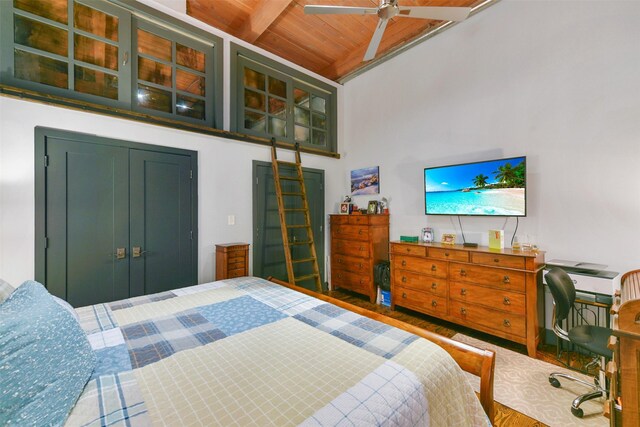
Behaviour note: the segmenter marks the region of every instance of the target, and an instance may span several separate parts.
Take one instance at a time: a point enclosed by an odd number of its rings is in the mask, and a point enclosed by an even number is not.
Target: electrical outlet
[[[235,215],[228,215],[228,225],[235,225]]]

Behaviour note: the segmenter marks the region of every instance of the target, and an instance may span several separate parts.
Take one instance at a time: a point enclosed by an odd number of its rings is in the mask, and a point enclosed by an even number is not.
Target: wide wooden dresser
[[[544,294],[542,280],[542,270],[544,266],[544,252],[514,251],[510,249],[495,250],[485,247],[471,248],[455,245],[391,242],[391,308],[401,306],[526,345],[530,357],[536,357],[536,348],[542,335],[541,329],[544,325]]]
[[[389,261],[389,214],[375,214],[367,215],[361,214],[359,215],[330,215],[331,239],[331,284],[333,288],[342,288],[369,296],[371,302],[375,302],[377,295],[373,274],[374,266],[381,261]]]

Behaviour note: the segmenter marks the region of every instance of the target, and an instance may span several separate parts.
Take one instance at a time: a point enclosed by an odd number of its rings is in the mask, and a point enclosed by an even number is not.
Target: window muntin
[[[129,100],[128,79],[123,77],[120,61],[122,47],[120,41],[128,32],[127,14],[111,4],[98,2],[84,3],[80,0],[13,0],[2,5],[2,13],[11,16],[13,26],[12,37],[6,37],[12,42],[9,49],[4,43],[2,60],[4,70],[11,63],[9,77],[2,78],[28,88],[65,96],[70,90],[83,99],[111,104]],[[10,33],[3,30],[3,39]]]
[[[167,16],[153,22],[155,11],[146,7],[149,19],[133,14],[127,9],[106,0],[0,0],[0,33],[3,43],[0,52],[1,82],[8,85],[65,98],[73,98],[99,105],[143,112],[150,115],[182,120],[211,127],[221,126],[222,114],[222,88],[221,55],[218,38],[197,30],[186,32],[179,22]]]
[[[212,51],[209,47],[160,27],[147,22],[138,21],[136,33],[136,92],[133,105],[140,110],[153,110],[164,115],[177,116],[189,121],[200,122],[211,122],[213,118],[213,64]]]
[[[238,47],[232,71],[236,83],[234,86],[236,97],[232,94],[232,102],[236,101],[236,107],[232,110],[237,114],[232,122],[238,132],[269,138],[274,137],[280,141],[296,143],[324,151],[335,151],[335,110],[335,91],[330,88],[326,90],[319,88],[317,82],[310,78],[308,82],[304,80],[304,75],[291,75],[277,69],[272,63],[266,64],[253,57],[251,52],[246,53]]]

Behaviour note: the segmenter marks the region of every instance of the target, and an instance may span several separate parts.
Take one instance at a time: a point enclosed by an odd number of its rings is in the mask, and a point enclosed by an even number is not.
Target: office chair
[[[576,298],[576,291],[573,281],[567,273],[560,268],[554,267],[545,276],[545,281],[549,287],[554,300],[553,323],[554,333],[560,338],[587,350],[595,355],[594,359],[586,365],[586,369],[599,364],[599,373],[593,384],[575,377],[562,373],[553,373],[549,375],[549,383],[556,388],[562,387],[558,378],[565,378],[583,384],[593,390],[575,398],[570,408],[573,415],[580,418],[584,415],[583,411],[579,406],[584,402],[602,396],[607,398],[606,379],[604,374],[606,359],[611,359],[612,351],[607,348],[608,339],[611,334],[611,329],[590,325],[581,325],[573,327],[567,332],[562,327],[562,322],[567,318]]]

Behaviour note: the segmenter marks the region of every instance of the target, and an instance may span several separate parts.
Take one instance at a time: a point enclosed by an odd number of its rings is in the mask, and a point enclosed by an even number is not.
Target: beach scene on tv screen
[[[425,169],[425,202],[426,214],[525,216],[525,157],[483,162]]]

